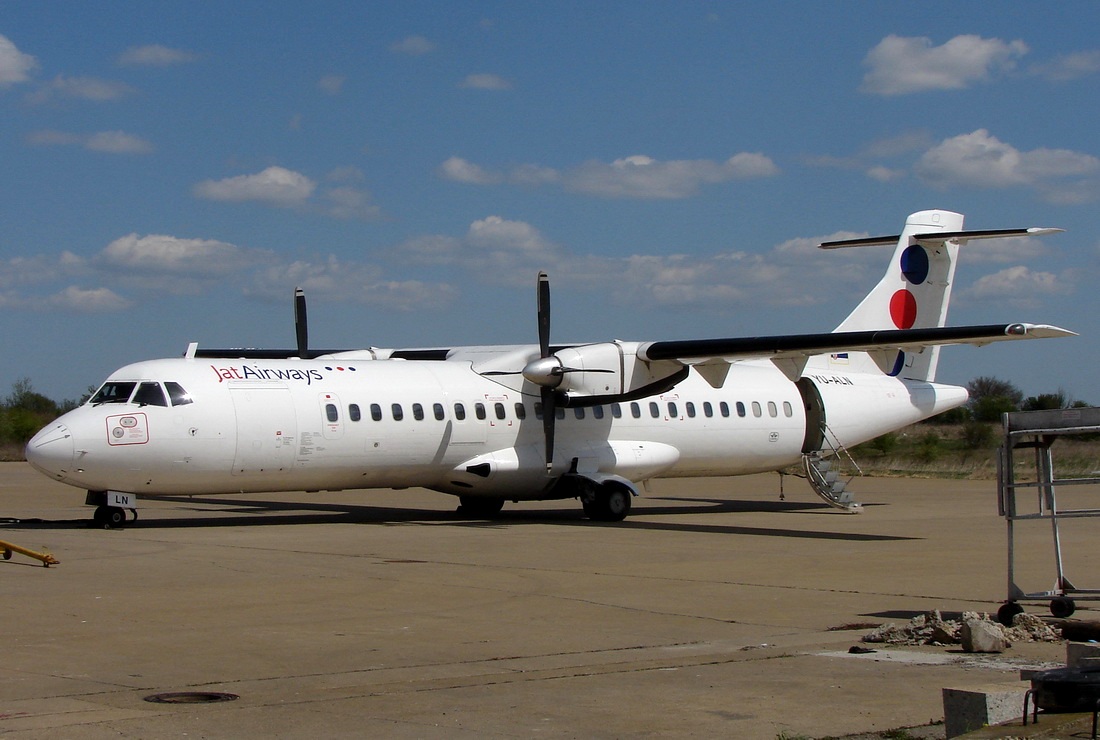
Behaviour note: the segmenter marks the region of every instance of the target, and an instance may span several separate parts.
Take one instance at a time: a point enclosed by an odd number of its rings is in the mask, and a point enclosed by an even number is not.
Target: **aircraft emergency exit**
[[[945,321],[959,249],[972,239],[1046,235],[1061,229],[963,231],[963,215],[941,210],[912,213],[900,235],[821,244],[826,249],[894,244],[886,274],[846,319],[831,333],[674,341],[551,344],[549,281],[541,272],[537,282],[538,345],[417,349],[310,350],[303,293],[295,291],[297,346],[294,350],[205,350],[191,344],[183,357],[134,363],[115,371],[88,401],[41,430],[26,446],[27,461],[51,478],[85,490],[101,524],[120,525],[139,496],[422,487],[459,497],[461,511],[473,516],[495,516],[506,501],[577,498],[592,519],[617,522],[627,515],[639,484],[656,477],[729,476],[776,470],[803,461],[816,490],[836,507],[859,507],[832,484],[817,462],[829,449],[852,446],[966,403],[966,389],[935,382],[940,346],[1073,335],[1055,326],[1021,323],[947,327]]]

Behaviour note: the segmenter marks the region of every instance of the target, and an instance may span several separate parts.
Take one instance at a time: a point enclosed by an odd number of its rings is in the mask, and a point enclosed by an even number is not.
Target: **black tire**
[[[94,512],[93,519],[96,524],[105,528],[117,528],[123,526],[126,521],[126,514],[124,509],[116,507],[104,506],[98,506]]]
[[[997,621],[1004,626],[1009,627],[1013,627],[1013,620],[1016,615],[1024,612],[1024,608],[1016,602],[1006,602],[997,610]]]
[[[457,512],[463,516],[473,518],[492,518],[500,514],[504,504],[504,499],[496,497],[459,496],[460,504]]]
[[[596,521],[613,522],[623,521],[629,513],[631,508],[631,493],[628,489],[618,486],[603,486],[596,492],[595,499],[589,504],[583,504],[585,512],[590,518]]]
[[[1064,619],[1070,617],[1075,611],[1076,606],[1073,599],[1063,596],[1053,598],[1049,606],[1052,616],[1059,619]]]

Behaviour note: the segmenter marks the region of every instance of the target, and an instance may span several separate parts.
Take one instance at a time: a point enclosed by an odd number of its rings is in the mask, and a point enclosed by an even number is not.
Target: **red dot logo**
[[[916,320],[917,306],[914,296],[907,290],[902,289],[894,293],[890,301],[890,315],[896,327],[900,329],[911,329]]]

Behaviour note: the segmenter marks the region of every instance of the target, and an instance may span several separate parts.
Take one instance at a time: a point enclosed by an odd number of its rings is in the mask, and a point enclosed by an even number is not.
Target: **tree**
[[[1022,403],[1021,410],[1027,411],[1044,410],[1056,410],[1070,407],[1064,390],[1060,389],[1057,392],[1041,394],[1027,397]]]
[[[1023,400],[1023,392],[1011,382],[1002,380],[989,376],[980,376],[970,381],[967,387],[970,397],[968,404],[974,420],[979,421],[999,421],[1003,413],[1017,411]]]

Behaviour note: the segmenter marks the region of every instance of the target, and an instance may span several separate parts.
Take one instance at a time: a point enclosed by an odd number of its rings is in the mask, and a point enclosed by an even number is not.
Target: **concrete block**
[[[1084,660],[1092,658],[1100,658],[1100,643],[1067,642],[1066,651],[1067,658],[1066,662],[1068,667],[1084,667]]]
[[[998,724],[1014,719],[1022,719],[1024,698],[1030,686],[1026,684],[1007,684],[1001,683],[962,688],[945,688],[942,691],[945,723],[945,735],[948,739],[980,729],[985,726]]]

